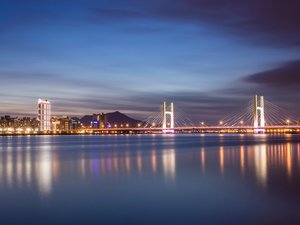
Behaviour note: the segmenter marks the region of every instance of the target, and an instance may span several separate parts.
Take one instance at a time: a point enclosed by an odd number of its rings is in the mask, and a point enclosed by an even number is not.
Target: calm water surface
[[[109,224],[178,224],[182,225],[197,224],[300,224],[300,136],[234,135],[134,135],[130,136],[27,136],[0,137],[0,225],[15,224]]]

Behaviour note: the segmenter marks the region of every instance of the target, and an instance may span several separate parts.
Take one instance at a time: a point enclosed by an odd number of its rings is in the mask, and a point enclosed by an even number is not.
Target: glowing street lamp
[[[287,118],[286,122],[289,127],[290,120],[288,119]]]
[[[244,122],[241,120],[240,123],[242,126]]]
[[[220,121],[219,124],[222,125],[223,125],[223,121]]]
[[[202,120],[201,125],[203,126],[205,124]]]

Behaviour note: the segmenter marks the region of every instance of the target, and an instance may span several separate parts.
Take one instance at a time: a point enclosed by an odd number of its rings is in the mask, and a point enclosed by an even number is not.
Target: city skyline
[[[224,2],[220,0],[209,3],[205,1],[155,1],[139,3],[135,1],[91,1],[87,2],[79,1],[62,1],[41,2],[33,1],[1,1],[0,40],[0,72],[2,88],[0,92],[1,114],[36,116],[36,98],[46,98],[53,102],[53,115],[82,116],[86,114],[119,110],[138,119],[144,119],[149,112],[155,112],[163,101],[174,101],[178,107],[183,108],[194,120],[216,120],[240,107],[255,94],[263,95],[272,102],[300,116],[300,108],[297,103],[300,97],[298,92],[300,67],[299,33],[300,17],[297,10],[300,6],[297,1],[291,0],[284,2],[267,0],[261,1],[246,1],[242,3],[232,0]]]

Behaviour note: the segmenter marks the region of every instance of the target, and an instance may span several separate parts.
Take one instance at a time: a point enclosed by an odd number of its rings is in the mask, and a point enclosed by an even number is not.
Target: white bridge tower
[[[265,131],[264,126],[265,128],[265,124],[264,107],[264,98],[263,96],[259,96],[259,100],[257,95],[255,95],[254,98],[254,133],[264,133]]]
[[[163,113],[162,128],[164,133],[174,133],[174,106],[173,102],[170,103],[170,107],[167,108],[166,103],[167,102],[163,102]],[[167,123],[167,115],[169,115],[170,116],[169,123]]]

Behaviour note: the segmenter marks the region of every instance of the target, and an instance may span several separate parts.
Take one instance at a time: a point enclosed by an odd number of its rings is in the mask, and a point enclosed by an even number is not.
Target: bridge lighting
[[[139,122],[138,127],[141,127],[141,124]]]
[[[129,127],[129,124],[126,124],[126,127]]]
[[[155,126],[155,123],[152,123],[152,126]]]
[[[223,125],[223,121],[220,121],[219,124],[222,125]]]
[[[255,95],[254,98],[254,113],[253,117],[254,123],[254,133],[264,133],[265,131],[264,126],[265,128],[265,111],[264,102],[264,98],[263,96],[259,96]]]
[[[114,124],[114,127],[117,128],[117,124]]]
[[[201,125],[204,125],[204,122],[202,120]]]
[[[245,122],[241,121],[240,120],[240,124],[243,124]]]

